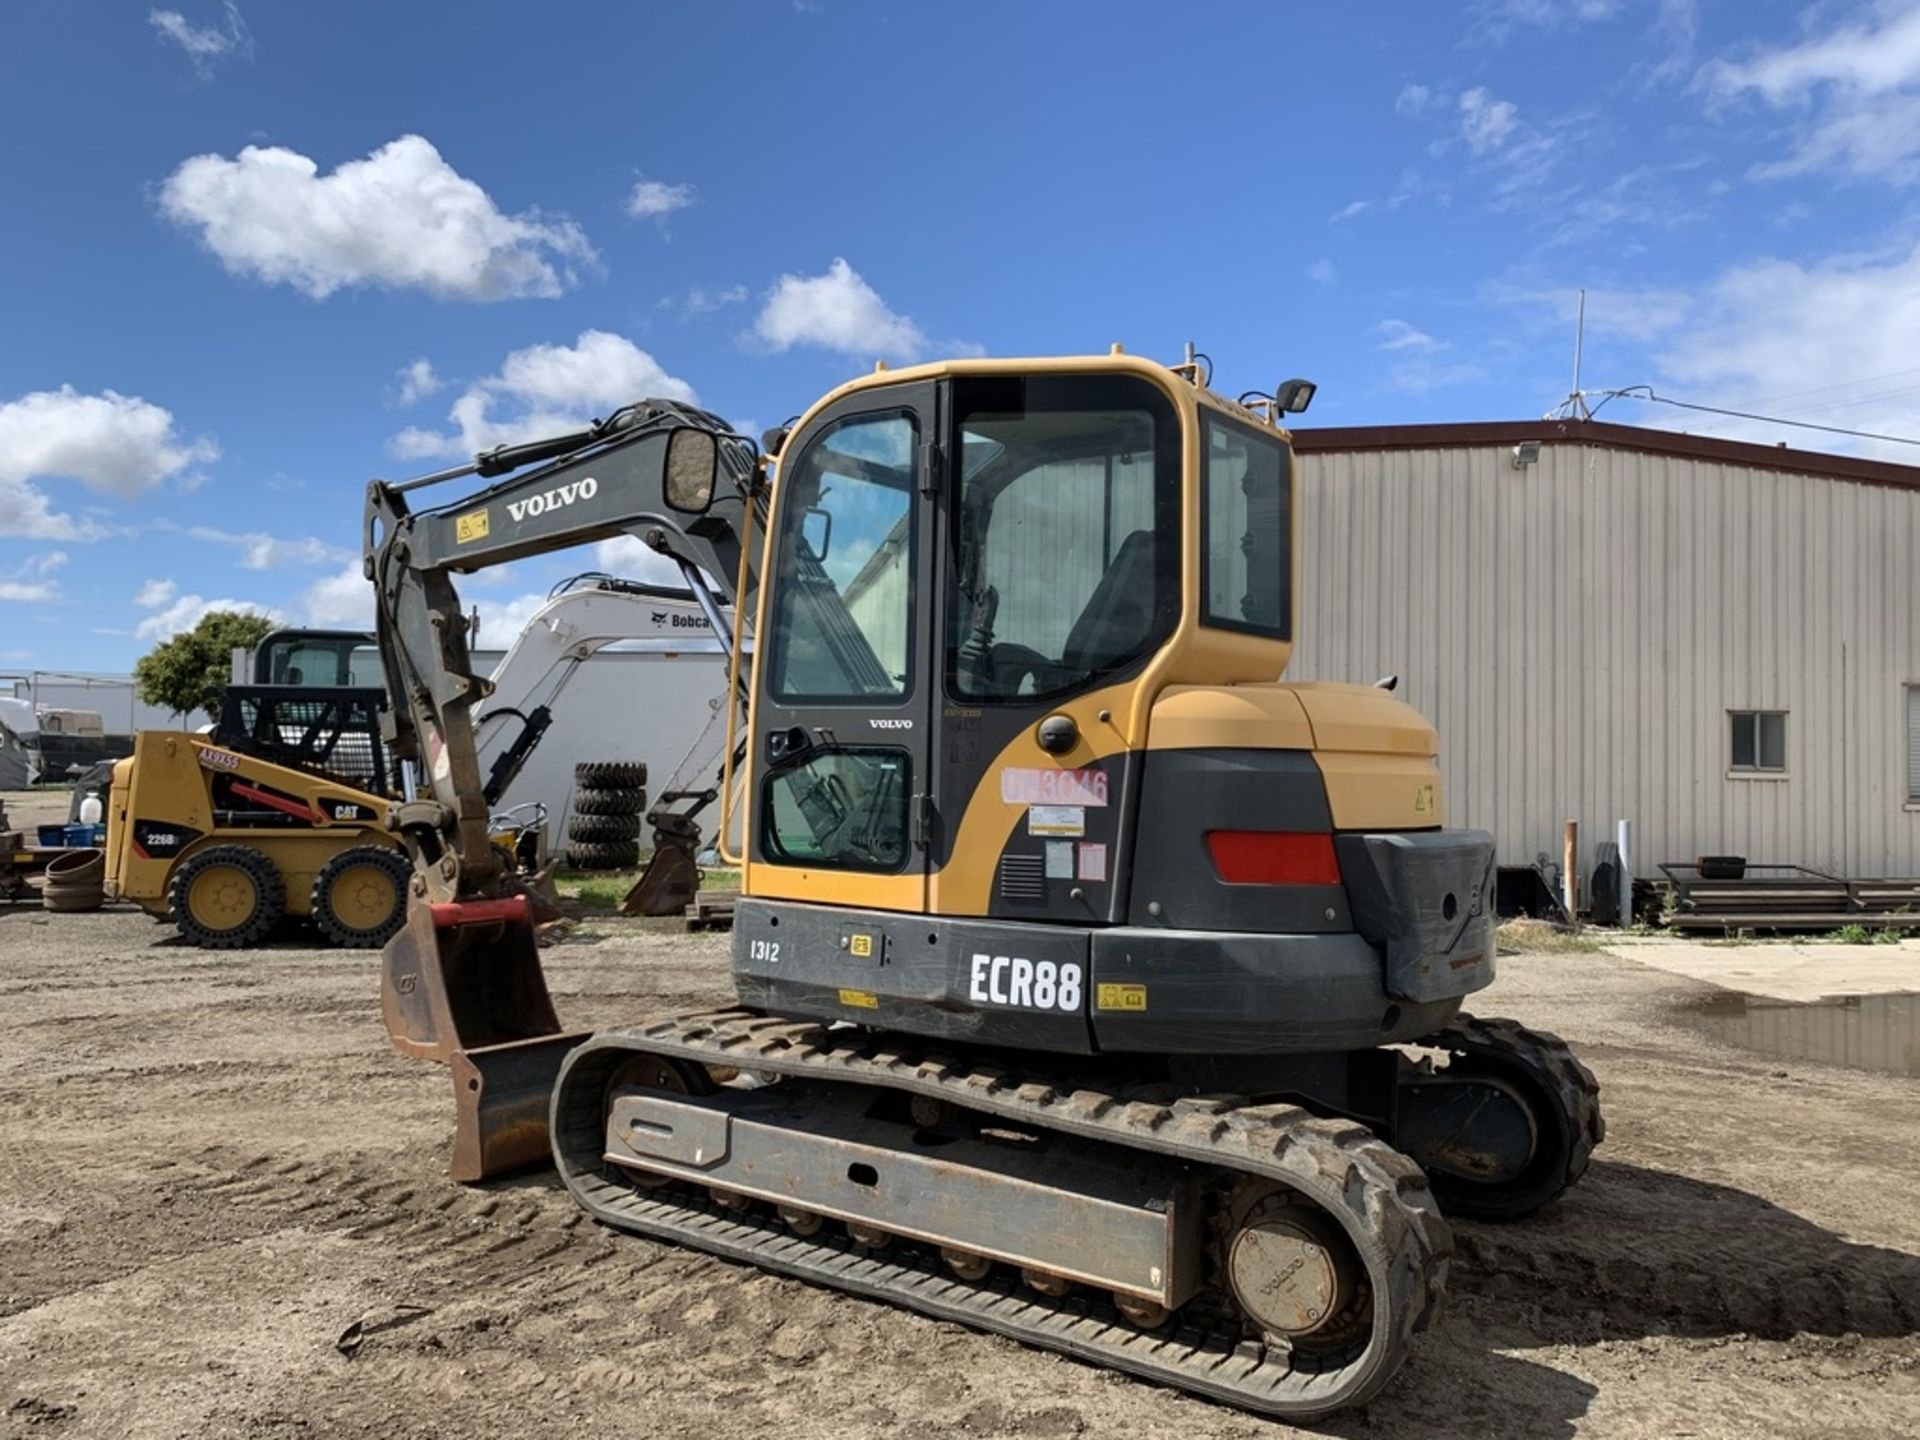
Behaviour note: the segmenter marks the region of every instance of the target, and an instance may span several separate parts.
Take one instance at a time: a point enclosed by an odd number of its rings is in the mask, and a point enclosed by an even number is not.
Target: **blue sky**
[[[0,17],[0,668],[118,670],[214,603],[246,603],[293,622],[364,623],[356,534],[365,478],[431,469],[481,446],[576,422],[643,393],[690,395],[758,432],[875,360],[1128,349],[1169,359],[1196,340],[1231,394],[1299,373],[1319,381],[1314,424],[1535,417],[1569,390],[1575,291],[1589,290],[1585,382],[1893,434],[1920,434],[1920,0],[1793,5],[1737,0],[1518,0],[1362,6],[1100,3],[887,4],[848,0],[517,6],[171,0],[169,4],[13,4]],[[599,563],[630,568],[620,550],[524,564],[469,587],[500,644],[558,576]],[[1605,418],[1913,458],[1915,451],[1618,402]]]

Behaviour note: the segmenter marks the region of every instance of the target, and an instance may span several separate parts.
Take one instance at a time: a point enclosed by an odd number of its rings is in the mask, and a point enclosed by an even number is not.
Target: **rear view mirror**
[[[686,513],[702,513],[712,502],[718,467],[718,448],[715,436],[709,431],[688,427],[674,430],[669,437],[666,456],[665,497],[668,506]]]
[[[802,542],[816,561],[825,562],[830,545],[833,518],[831,512],[819,507],[809,507],[804,515],[802,525]]]

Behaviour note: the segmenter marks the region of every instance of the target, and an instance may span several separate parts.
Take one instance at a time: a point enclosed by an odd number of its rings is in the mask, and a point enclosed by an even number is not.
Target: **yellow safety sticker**
[[[1429,782],[1415,787],[1414,812],[1421,814],[1431,814],[1435,809],[1435,786]]]
[[[1104,1011],[1124,1011],[1145,1012],[1148,1008],[1148,989],[1144,984],[1102,983],[1096,986],[1096,1009]]]
[[[879,1000],[876,994],[860,990],[841,988],[838,993],[840,1003],[849,1007],[865,1009],[878,1009]]]
[[[456,540],[460,545],[487,538],[490,532],[489,512],[483,509],[456,518]]]
[[[854,933],[850,939],[850,952],[852,956],[859,958],[870,958],[873,952],[873,936],[869,934]]]

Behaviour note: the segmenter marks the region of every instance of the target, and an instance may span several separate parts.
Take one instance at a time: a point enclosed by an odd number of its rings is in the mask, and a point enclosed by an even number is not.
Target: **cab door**
[[[850,395],[793,438],[778,470],[764,620],[758,643],[748,848],[752,895],[918,913],[927,907],[930,706],[938,681],[928,583],[941,520],[934,496],[940,420],[936,385],[918,384]]]

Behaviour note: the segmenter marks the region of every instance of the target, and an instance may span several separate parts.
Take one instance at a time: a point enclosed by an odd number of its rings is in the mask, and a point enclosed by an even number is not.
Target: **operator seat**
[[[1155,605],[1155,546],[1153,533],[1145,528],[1133,531],[1122,543],[1068,635],[1061,658],[1068,671],[1091,675],[1135,654],[1144,645],[1153,628]]]

